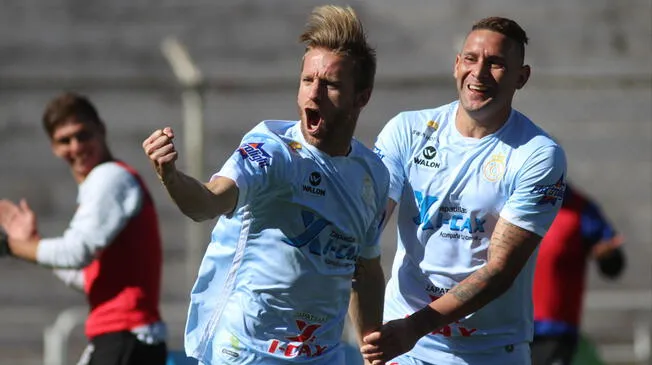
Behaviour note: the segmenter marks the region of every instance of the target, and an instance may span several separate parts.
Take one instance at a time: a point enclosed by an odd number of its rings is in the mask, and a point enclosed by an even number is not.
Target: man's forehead
[[[304,55],[303,70],[304,73],[317,75],[328,74],[334,75],[348,69],[352,66],[352,62],[350,58],[324,49],[313,49],[315,50],[310,50]]]
[[[509,54],[513,50],[517,49],[517,45],[515,41],[503,34],[492,30],[484,29],[470,31],[463,44],[461,53],[469,53],[487,50],[499,53],[505,56]]]
[[[70,135],[74,134],[80,131],[93,131],[96,127],[94,123],[82,122],[73,117],[67,120],[61,124],[56,127],[53,132],[53,137],[61,136]]]

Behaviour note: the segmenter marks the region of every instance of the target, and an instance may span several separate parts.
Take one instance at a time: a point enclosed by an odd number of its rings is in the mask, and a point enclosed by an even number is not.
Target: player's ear
[[[523,88],[529,79],[531,71],[531,70],[529,65],[523,65],[520,70],[517,82],[516,88],[519,89]]]
[[[455,61],[453,67],[453,75],[456,80],[458,76],[458,67],[460,63],[461,59],[461,55],[458,53],[456,56]]]
[[[370,99],[372,91],[370,87],[359,92],[357,92],[355,99],[355,106],[359,108],[365,107],[368,103]]]

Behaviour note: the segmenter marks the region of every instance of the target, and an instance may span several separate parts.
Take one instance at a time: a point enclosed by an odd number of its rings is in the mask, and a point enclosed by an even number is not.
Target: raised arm
[[[185,215],[197,222],[212,219],[222,214],[232,212],[236,206],[238,195],[238,188],[234,181],[225,177],[217,177],[205,184],[192,177],[185,174],[178,170],[175,164],[178,154],[173,142],[174,133],[171,128],[167,127],[162,130],[155,130],[143,143],[143,149],[153,164],[156,173],[174,202]]]

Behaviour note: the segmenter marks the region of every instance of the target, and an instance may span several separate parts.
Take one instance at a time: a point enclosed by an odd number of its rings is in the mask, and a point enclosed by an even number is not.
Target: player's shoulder
[[[381,185],[387,183],[389,180],[389,173],[387,168],[378,154],[364,145],[364,144],[356,139],[352,139],[353,146],[352,151],[356,156],[351,156],[359,159],[363,161],[373,179]]]
[[[292,134],[292,127],[296,125],[297,121],[271,120],[266,120],[261,122],[244,135],[239,149],[240,153],[244,155],[256,154],[265,157],[278,156],[290,157]]]
[[[381,157],[379,157],[377,153],[370,149],[361,142],[354,138],[352,141],[352,153],[354,153],[356,157],[362,159],[369,165],[373,168],[379,166],[383,166],[384,173],[386,171],[386,167],[385,169]]]
[[[389,122],[398,125],[408,125],[414,127],[432,127],[446,122],[451,111],[456,107],[458,102],[457,101],[437,107],[422,109],[401,111]]]
[[[542,149],[557,150],[563,153],[563,149],[559,143],[547,132],[542,128],[536,124],[528,117],[522,113],[514,109],[511,118],[513,118],[512,124],[510,130],[506,136],[504,137],[507,143],[511,144],[520,149],[534,151]]]
[[[81,185],[81,191],[91,194],[97,194],[104,195],[113,192],[117,194],[122,191],[134,189],[140,190],[141,186],[138,179],[135,174],[135,170],[118,161],[108,161],[100,164],[93,168]]]
[[[135,182],[137,171],[130,166],[120,161],[109,161],[96,165],[87,176],[85,181],[98,182],[112,182],[116,183],[125,182]]]

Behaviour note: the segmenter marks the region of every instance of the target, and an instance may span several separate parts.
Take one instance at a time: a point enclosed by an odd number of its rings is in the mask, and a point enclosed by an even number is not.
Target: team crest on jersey
[[[237,149],[243,159],[247,159],[253,162],[258,164],[260,168],[264,167],[269,166],[271,157],[263,148],[264,143],[244,143]]]
[[[566,186],[563,175],[562,175],[558,181],[554,184],[548,185],[537,185],[532,189],[531,194],[543,194],[543,197],[536,203],[539,205],[548,204],[548,203],[554,206],[556,202],[562,200],[563,198]]]
[[[484,178],[490,182],[495,182],[499,180],[503,177],[505,170],[505,165],[506,159],[504,154],[499,153],[491,156],[489,160],[485,163],[482,169]]]

